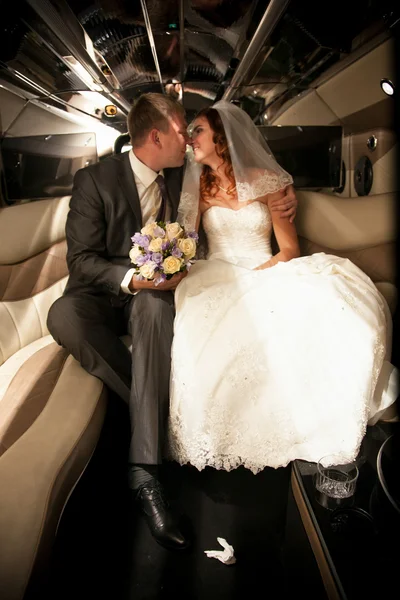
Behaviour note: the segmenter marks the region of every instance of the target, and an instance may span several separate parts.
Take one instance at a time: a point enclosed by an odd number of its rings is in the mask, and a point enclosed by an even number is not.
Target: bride
[[[314,462],[327,455],[336,454],[345,462],[355,460],[368,423],[376,422],[384,410],[397,399],[397,371],[388,361],[391,349],[391,318],[386,302],[368,276],[347,259],[321,253],[301,258],[294,224],[269,208],[283,194],[283,189],[293,182],[291,176],[277,164],[261,134],[246,113],[233,104],[222,101],[198,114],[193,125],[192,141],[194,160],[186,170],[178,219],[188,228],[199,227],[200,218],[208,241],[208,260],[198,260],[175,292],[176,312],[172,353],[171,395],[168,438],[168,456],[182,464],[189,463],[201,470],[207,466],[230,470],[242,465],[256,473],[267,466],[278,468],[297,458]],[[271,233],[274,232],[280,251],[273,257],[271,247]]]

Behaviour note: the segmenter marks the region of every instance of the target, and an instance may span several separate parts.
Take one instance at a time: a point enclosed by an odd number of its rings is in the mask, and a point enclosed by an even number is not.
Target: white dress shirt
[[[155,180],[159,174],[163,175],[163,171],[157,173],[140,161],[135,155],[131,149],[129,152],[129,158],[136,186],[141,207],[142,218],[143,226],[155,221],[161,205],[161,193],[158,185]],[[132,292],[128,287],[134,273],[134,269],[129,269],[121,283],[121,289],[126,293],[134,294],[138,292]],[[168,202],[166,209],[166,220],[170,220],[171,208]],[[132,232],[133,235],[137,232]]]

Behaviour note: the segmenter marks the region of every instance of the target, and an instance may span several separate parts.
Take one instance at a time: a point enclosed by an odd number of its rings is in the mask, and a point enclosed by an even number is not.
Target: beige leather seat
[[[299,208],[296,220],[296,226],[302,255],[308,255],[318,252],[322,252],[348,258],[370,277],[385,298],[393,316],[397,305],[396,272],[395,258],[397,233],[396,228],[396,192],[377,195],[352,198],[339,198],[331,194],[309,191],[298,191]]]
[[[64,505],[95,449],[105,415],[106,395],[102,383],[85,372],[78,363],[53,341],[46,328],[47,313],[54,300],[61,295],[67,279],[66,248],[64,229],[69,203],[69,196],[28,203],[0,210],[0,536],[0,599],[21,600],[32,573],[46,564]],[[385,194],[378,205],[376,198],[344,200],[313,192],[298,192],[299,211],[296,223],[303,255],[321,251],[348,257],[375,281],[393,311],[396,304],[396,289],[394,285],[394,248],[395,234],[392,215],[394,197]],[[397,418],[391,409],[381,418],[388,419]],[[126,336],[123,341],[129,346],[131,340]]]
[[[22,600],[30,577],[39,572],[47,563],[63,507],[94,452],[101,431],[106,409],[106,392],[101,381],[84,371],[68,353],[54,342],[46,327],[47,312],[53,301],[61,295],[67,279],[65,223],[70,197],[43,200],[0,209],[0,509],[0,598],[7,600]]]
[[[309,191],[296,191],[299,203],[296,225],[302,255],[308,255],[319,252],[336,255],[349,259],[368,275],[386,300],[392,317],[397,307],[396,268],[395,261],[396,251],[395,247],[397,235],[395,218],[397,196],[395,192],[363,197],[341,198],[328,193]],[[380,420],[389,421],[398,420],[396,404],[392,404],[380,417]],[[390,360],[390,347],[387,360]]]

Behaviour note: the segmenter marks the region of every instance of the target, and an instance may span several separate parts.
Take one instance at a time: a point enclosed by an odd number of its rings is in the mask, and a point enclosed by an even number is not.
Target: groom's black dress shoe
[[[176,519],[172,513],[161,484],[154,478],[139,488],[136,494],[136,501],[144,515],[153,536],[159,544],[169,549],[180,550],[189,547],[189,542],[183,535],[178,527]]]

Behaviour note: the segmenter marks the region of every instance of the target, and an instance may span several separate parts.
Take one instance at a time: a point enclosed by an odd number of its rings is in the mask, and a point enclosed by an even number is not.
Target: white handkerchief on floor
[[[237,561],[234,555],[234,550],[232,546],[228,544],[226,540],[223,538],[218,537],[217,540],[224,549],[223,551],[208,550],[204,551],[208,558],[215,558],[228,565],[233,564]]]

